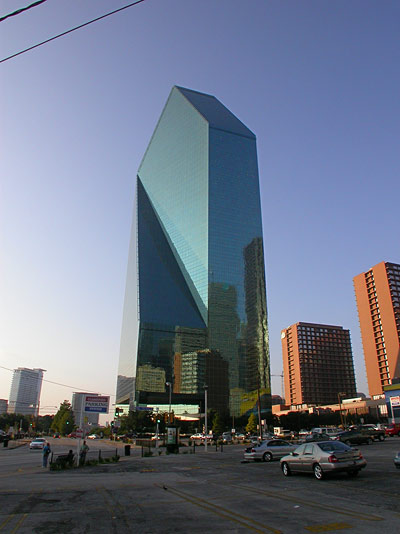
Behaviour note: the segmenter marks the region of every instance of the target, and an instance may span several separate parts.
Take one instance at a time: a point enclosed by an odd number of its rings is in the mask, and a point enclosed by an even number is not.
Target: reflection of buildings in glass
[[[208,325],[209,343],[210,348],[214,350],[218,350],[223,358],[229,365],[229,380],[230,390],[239,386],[239,346],[238,339],[240,324],[239,318],[237,312],[237,292],[235,287],[220,283],[211,283],[209,287],[209,321]]]
[[[151,392],[165,392],[166,375],[164,369],[159,367],[153,367],[150,365],[146,364],[138,367],[136,381],[136,389]]]
[[[245,264],[243,250],[254,241],[261,243],[262,229],[255,135],[214,97],[174,86],[137,172],[136,217],[132,229],[121,341],[119,375],[135,377],[137,368],[147,365],[165,370],[165,380],[174,383],[174,392],[182,389],[182,377],[172,366],[178,362],[176,354],[188,354],[207,348],[218,351],[229,369],[229,388],[247,390],[247,317],[251,303],[245,300]],[[135,402],[168,404],[168,390],[161,399],[160,392],[140,389],[153,387],[137,380]],[[203,399],[202,393],[175,393],[176,402],[192,404]],[[136,295],[135,272],[138,272],[139,310],[140,322],[137,336],[131,335],[137,324],[133,317]],[[268,367],[268,354],[265,350],[256,357],[260,371]],[[240,403],[234,410],[240,413]]]
[[[186,327],[177,326],[175,332],[175,353],[184,353],[196,350],[206,349],[207,345],[207,339],[205,329],[184,328]]]
[[[117,380],[117,391],[116,395],[120,402],[128,404],[132,404],[134,394],[135,386],[135,378],[126,376],[118,375]]]
[[[221,356],[219,352],[206,349],[183,354],[175,353],[174,362],[174,371],[175,377],[174,392],[186,394],[198,394],[204,397],[204,385],[208,386],[208,408],[223,412],[227,411],[229,398],[229,379],[228,364]]]
[[[246,337],[247,345],[246,373],[247,379],[247,389],[250,391],[260,388],[270,389],[269,364],[269,344],[267,322],[267,313],[265,283],[264,265],[263,244],[261,238],[256,238],[244,248],[245,272],[245,294],[247,325],[247,333]]]

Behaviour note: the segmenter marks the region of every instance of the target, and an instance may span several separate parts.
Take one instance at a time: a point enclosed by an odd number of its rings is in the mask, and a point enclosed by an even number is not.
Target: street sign
[[[78,428],[75,432],[76,438],[82,438],[83,436],[83,430],[79,429]]]
[[[84,412],[97,413],[108,413],[109,409],[109,402],[110,396],[88,395],[84,395]]]
[[[135,409],[137,411],[153,411],[153,407],[141,406],[136,406]]]
[[[400,406],[400,396],[394,396],[390,397],[391,406],[396,407]]]

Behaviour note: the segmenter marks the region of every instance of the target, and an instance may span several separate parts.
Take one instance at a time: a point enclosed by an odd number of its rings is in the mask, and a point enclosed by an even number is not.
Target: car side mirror
[[[292,456],[298,456],[298,453],[292,451],[290,454]]]

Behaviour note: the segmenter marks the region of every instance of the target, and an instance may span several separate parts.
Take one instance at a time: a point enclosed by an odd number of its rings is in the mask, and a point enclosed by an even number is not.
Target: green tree
[[[47,435],[50,431],[50,430],[54,417],[53,415],[45,415],[39,417],[37,423],[37,431],[46,433]]]
[[[51,429],[56,432],[63,434],[67,434],[71,432],[74,428],[74,417],[71,404],[68,400],[64,400],[60,405],[59,409],[55,415],[53,421],[51,425]]]
[[[123,434],[133,432],[154,431],[155,424],[152,418],[152,413],[149,411],[130,411],[128,415],[120,417],[120,425],[119,433]],[[159,418],[162,420],[162,417]],[[160,428],[161,430],[161,423]]]
[[[212,429],[214,434],[219,435],[224,431],[224,427],[222,419],[220,414],[218,413],[220,412],[216,412],[212,421]]]
[[[253,413],[251,413],[249,417],[248,422],[246,426],[246,432],[254,433],[257,429],[257,419],[255,414]]]

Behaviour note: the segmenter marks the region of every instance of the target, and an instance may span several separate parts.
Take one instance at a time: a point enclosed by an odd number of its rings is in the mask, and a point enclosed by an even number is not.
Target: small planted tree
[[[223,432],[224,428],[220,414],[217,412],[216,412],[212,422],[212,430],[214,434],[218,436],[219,435]]]
[[[257,419],[255,414],[253,413],[251,413],[249,417],[248,422],[246,426],[246,430],[247,432],[252,433],[256,432],[257,428]]]

